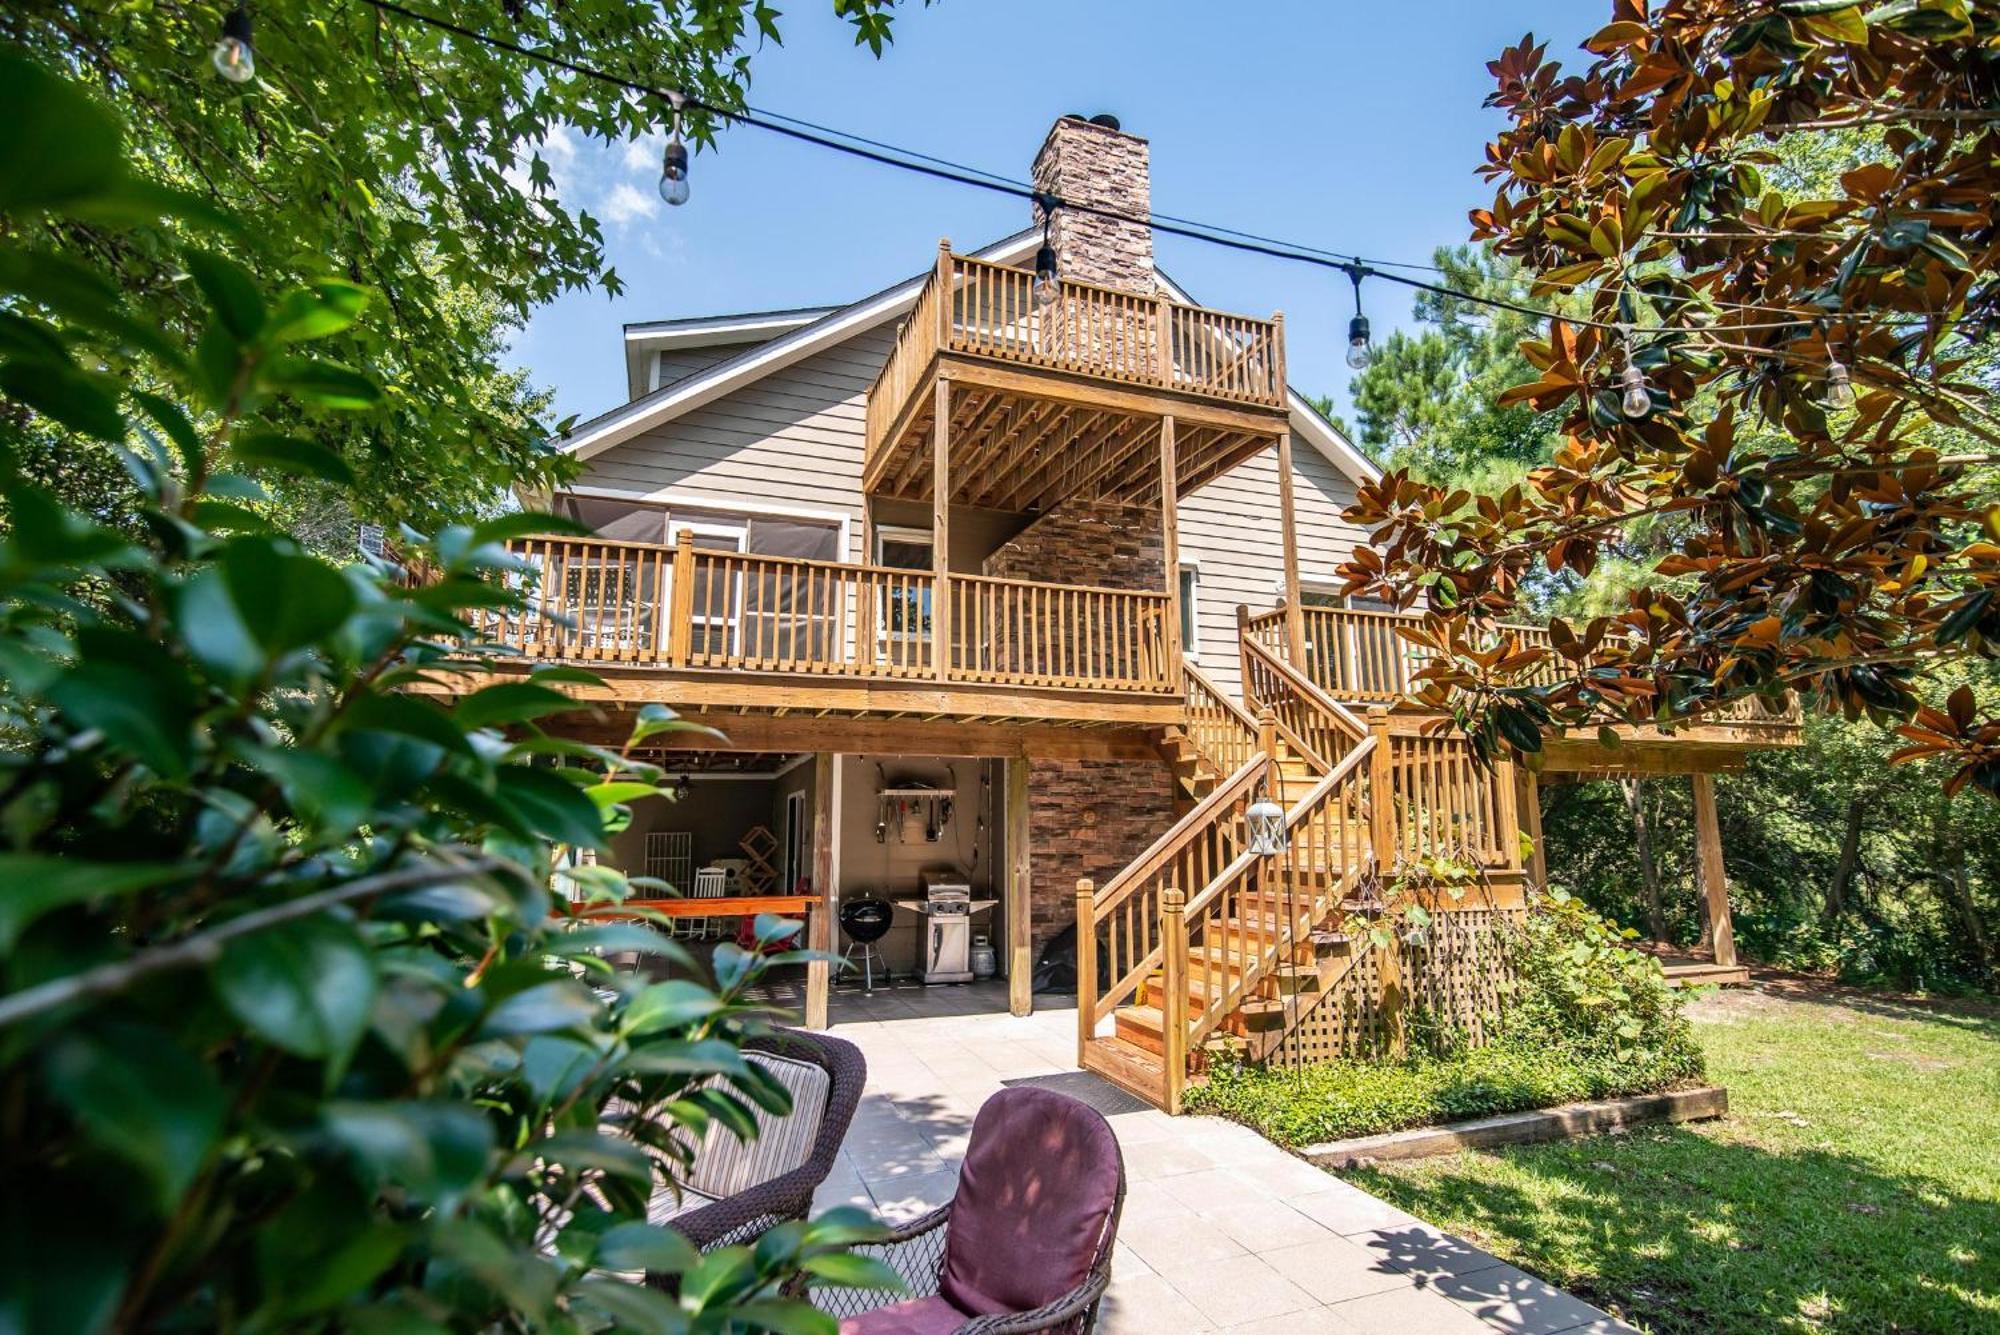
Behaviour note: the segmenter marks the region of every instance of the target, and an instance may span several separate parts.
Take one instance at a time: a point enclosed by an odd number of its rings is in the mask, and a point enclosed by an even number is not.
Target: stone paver
[[[1127,1163],[1128,1193],[1100,1328],[1109,1335],[1238,1333],[1437,1335],[1502,1331],[1517,1335],[1564,1335],[1631,1330],[1595,1308],[1285,1152],[1241,1126],[1204,1117],[1173,1118],[1144,1107],[1107,1113]],[[863,1048],[870,1081],[838,1165],[817,1197],[820,1207],[857,1203],[901,1221],[949,1200],[979,1104],[1009,1081],[1073,1071],[1074,1009],[1051,1008],[1021,1019],[1007,1015],[1004,986],[977,984],[958,988],[884,990],[870,998],[838,993],[833,1003],[834,1032]]]

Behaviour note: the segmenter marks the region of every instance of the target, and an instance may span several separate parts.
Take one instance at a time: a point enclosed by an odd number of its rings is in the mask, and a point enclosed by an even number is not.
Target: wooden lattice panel
[[[1419,939],[1397,943],[1402,982],[1407,994],[1406,1025],[1421,1018],[1458,1029],[1475,1045],[1487,1042],[1489,1022],[1498,1014],[1514,975],[1505,944],[1508,926],[1519,923],[1521,913],[1497,909],[1439,912]],[[1295,1024],[1269,1059],[1280,1064],[1349,1058],[1370,1060],[1386,1053],[1389,1034],[1384,1006],[1380,946],[1365,949],[1350,969]]]

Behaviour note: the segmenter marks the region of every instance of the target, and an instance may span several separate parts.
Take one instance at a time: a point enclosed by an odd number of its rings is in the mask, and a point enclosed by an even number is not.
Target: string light
[[[217,75],[228,82],[242,84],[256,77],[251,20],[246,7],[239,1],[224,18],[220,37],[211,50],[211,62]]]
[[[1651,390],[1644,374],[1634,361],[1632,332],[1629,326],[1623,330],[1624,336],[1623,344],[1624,364],[1619,380],[1622,390],[1620,410],[1627,419],[1637,420],[1645,418],[1652,410]]]
[[[662,172],[658,187],[660,198],[670,206],[683,206],[690,198],[689,167],[689,156],[682,138],[682,99],[679,94],[672,94],[669,99],[672,110],[671,132],[663,154]]]
[[[1361,309],[1361,280],[1369,271],[1364,266],[1354,265],[1346,268],[1354,291],[1355,312],[1348,325],[1348,345],[1345,357],[1346,366],[1358,372],[1366,369],[1371,361],[1369,321]]]
[[[1055,210],[1061,201],[1052,194],[1036,191],[1032,198],[1042,217],[1043,225],[1043,239],[1035,255],[1033,291],[1036,301],[1045,306],[1052,304],[1060,294],[1060,278],[1057,255],[1052,243],[1052,228]]]
[[[1856,396],[1847,367],[1830,350],[1827,368],[1827,405],[1837,410],[1851,409],[1855,405]]]
[[[1359,257],[1160,214],[1136,215],[1056,198],[1059,206],[1081,214],[1144,225],[1160,232],[1241,251],[1377,277],[1417,290],[1496,310],[1505,310],[1540,320],[1560,320],[1577,328],[1667,334],[1701,333],[1700,326],[1634,326],[1563,313],[1457,289],[1374,268],[1373,263],[1400,268],[1435,268],[1389,261],[1362,262]],[[1009,178],[810,122],[748,107],[733,110],[686,98],[686,103],[726,121],[743,124],[901,170],[1021,198],[1035,198],[1038,192]],[[536,49],[388,0],[363,0],[371,7],[544,65],[636,93],[680,99],[680,94],[550,52]],[[1813,322],[1805,319],[1727,326],[1730,330],[1801,327]],[[1355,326],[1365,335],[1368,322],[1358,315],[1350,324],[1349,364],[1353,366]],[[1752,304],[1723,302],[1718,305],[1750,310]],[[1638,385],[1646,390],[1642,373]],[[1367,357],[1365,340],[1360,355]]]

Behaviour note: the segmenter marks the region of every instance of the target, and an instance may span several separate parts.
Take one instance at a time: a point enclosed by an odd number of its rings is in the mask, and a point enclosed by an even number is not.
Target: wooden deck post
[[[1370,761],[1369,810],[1371,850],[1378,869],[1383,876],[1390,875],[1396,860],[1397,825],[1394,804],[1394,778],[1389,727],[1389,711],[1386,706],[1377,705],[1368,707],[1367,716],[1370,733],[1376,745]]]
[[[875,660],[877,607],[883,596],[867,576],[855,579],[853,593],[855,605],[852,621],[854,637],[853,656],[863,675],[873,674]],[[876,565],[876,548],[873,497],[863,496],[862,503],[861,546],[859,565],[872,568]]]
[[[1160,1002],[1164,1075],[1163,1101],[1168,1115],[1179,1115],[1187,1073],[1187,1025],[1189,952],[1184,920],[1184,893],[1170,885],[1161,890],[1162,997]]]
[[[692,629],[694,554],[692,530],[684,528],[679,530],[676,539],[669,597],[669,622],[667,630],[667,662],[676,667],[686,666],[692,649]]]
[[[941,238],[938,244],[938,256],[936,269],[938,322],[936,344],[938,351],[950,348],[953,328],[953,308],[955,295],[953,291],[953,258],[949,238]]]
[[[1288,396],[1287,371],[1284,332],[1284,315],[1282,311],[1275,311],[1272,317],[1273,364],[1272,385],[1278,403],[1284,404]]]
[[[1521,817],[1521,828],[1531,842],[1528,870],[1531,883],[1539,888],[1547,883],[1547,865],[1542,828],[1538,781],[1534,773],[1525,767],[1517,765],[1515,770],[1516,784],[1516,805]]]
[[[1250,694],[1251,673],[1249,651],[1247,647],[1251,614],[1247,605],[1239,603],[1236,608],[1236,622],[1239,665],[1239,693],[1247,704],[1254,708],[1256,703]]]
[[[1178,496],[1176,420],[1171,413],[1161,418],[1160,457],[1163,561],[1167,596],[1166,624],[1162,640],[1168,651],[1160,676],[1178,689],[1185,646],[1182,640],[1182,616],[1180,588],[1177,505]]]
[[[1079,878],[1075,888],[1075,927],[1077,984],[1078,1066],[1083,1066],[1087,1048],[1095,1036],[1097,994],[1096,936],[1094,922],[1094,882],[1089,878]]]
[[[838,769],[834,753],[817,752],[813,761],[812,838],[812,883],[815,901],[808,914],[807,945],[811,950],[830,953],[835,945],[834,924],[836,904],[837,828],[834,816]],[[806,1028],[825,1029],[829,1024],[828,999],[831,965],[820,960],[807,965]]]
[[[1294,497],[1293,460],[1290,431],[1278,437],[1278,463],[1282,532],[1283,574],[1285,589],[1285,617],[1288,651],[1293,665],[1300,673],[1310,676],[1303,624]]]
[[[1277,758],[1278,742],[1277,721],[1275,711],[1267,704],[1260,708],[1257,717],[1259,750],[1275,764]]]
[[[1714,960],[1718,966],[1733,967],[1737,962],[1724,859],[1712,775],[1698,772],[1692,776],[1698,877],[1707,906]]]
[[[940,375],[934,387],[933,454],[933,504],[932,533],[934,586],[932,596],[933,669],[935,677],[942,681],[951,675],[953,638],[951,592],[949,584],[949,526],[950,490],[949,442],[952,394],[950,380]],[[941,250],[941,264],[948,264],[949,252]]]
[[[1005,803],[1004,844],[1009,867],[1003,908],[1007,930],[1009,998],[1010,1012],[1017,1016],[1029,1015],[1033,1009],[1032,877],[1029,786],[1030,761],[1018,755],[1004,761]]]

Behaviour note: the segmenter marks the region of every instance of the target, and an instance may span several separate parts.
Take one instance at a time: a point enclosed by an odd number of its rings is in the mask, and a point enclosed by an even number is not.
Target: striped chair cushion
[[[792,1111],[781,1119],[761,1109],[753,1109],[758,1135],[747,1145],[719,1123],[710,1124],[697,1151],[687,1186],[709,1199],[724,1199],[803,1166],[811,1155],[830,1092],[830,1076],[822,1066],[766,1052],[746,1052],[745,1059],[761,1066],[792,1094]]]

